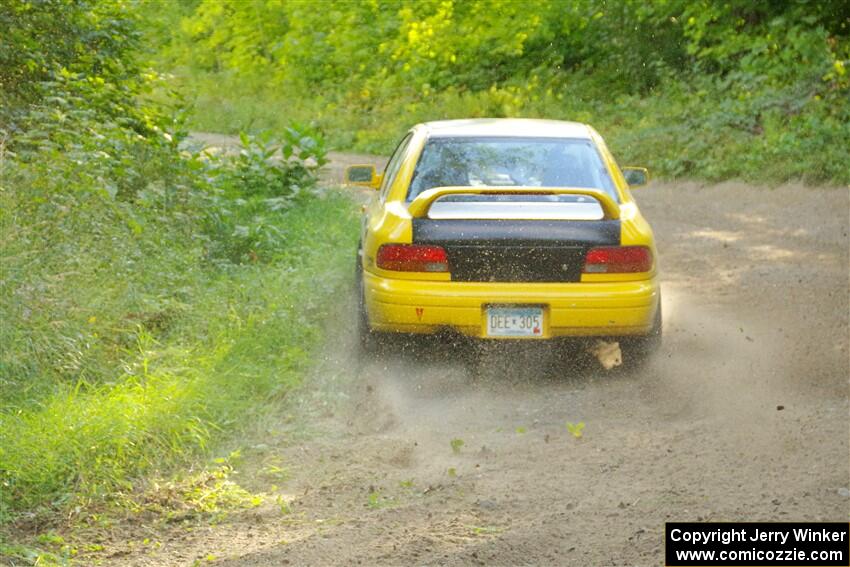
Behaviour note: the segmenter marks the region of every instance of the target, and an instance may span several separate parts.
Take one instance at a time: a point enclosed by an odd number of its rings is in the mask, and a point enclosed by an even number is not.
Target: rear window
[[[549,138],[478,138],[449,137],[430,139],[425,146],[414,171],[407,197],[409,202],[422,192],[435,187],[452,186],[514,186],[586,188],[603,190],[617,200],[617,196],[613,183],[597,150],[590,140]]]

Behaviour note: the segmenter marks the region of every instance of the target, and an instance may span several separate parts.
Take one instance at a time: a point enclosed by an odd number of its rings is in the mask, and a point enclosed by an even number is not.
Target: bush
[[[197,93],[195,128],[232,132],[248,126],[278,127],[290,120],[314,121],[337,147],[387,154],[404,131],[417,121],[484,116],[546,117],[590,122],[600,130],[624,161],[645,164],[666,177],[737,178],[776,182],[798,177],[814,182],[850,183],[840,148],[850,145],[847,128],[850,111],[850,13],[845,2],[791,2],[777,3],[677,1],[656,3],[589,0],[567,3],[538,0],[516,3],[497,0],[356,3],[318,12],[300,3],[249,3],[202,0],[192,12],[183,14],[180,30],[160,57],[172,66],[185,92]]]
[[[240,133],[242,146],[237,155],[212,156],[206,168],[208,187],[202,197],[205,214],[202,225],[208,238],[207,257],[214,262],[222,260],[233,263],[268,261],[286,242],[285,230],[279,226],[279,217],[283,212],[313,197],[319,168],[327,162],[323,139],[318,134],[303,127],[288,127],[284,128],[284,142],[276,142],[269,131],[256,137]]]
[[[263,194],[238,194],[241,158],[223,158],[197,172],[197,184],[182,201],[167,210],[154,189],[140,190],[135,201],[125,202],[107,192],[78,185],[60,188],[27,164],[4,162],[1,264],[5,267],[0,302],[0,386],[0,520],[31,513],[45,519],[53,510],[109,497],[115,490],[128,490],[133,477],[175,463],[208,448],[211,440],[238,427],[242,414],[261,411],[299,382],[330,300],[349,275],[344,269],[357,237],[348,199],[315,190],[315,164],[255,163],[250,171],[261,179],[279,176],[282,170],[297,170],[301,185],[276,185]],[[224,219],[233,229],[213,225],[213,219]]]
[[[322,317],[345,278],[356,235],[349,200],[316,187],[316,172],[325,160],[324,142],[316,132],[300,126],[283,127],[279,143],[270,135],[244,138],[240,155],[214,157],[186,148],[185,113],[178,100],[151,96],[160,79],[139,63],[139,15],[125,2],[6,2],[0,10],[4,33],[21,41],[20,53],[0,45],[4,104],[0,110],[0,433],[0,525],[13,520],[31,528],[115,499],[145,473],[168,468],[212,450],[215,440],[238,429],[244,415],[273,410],[276,401],[298,383],[320,336]]]

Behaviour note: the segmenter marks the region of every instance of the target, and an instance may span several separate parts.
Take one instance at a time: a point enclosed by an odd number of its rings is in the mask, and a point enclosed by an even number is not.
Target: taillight
[[[441,246],[403,244],[384,244],[379,248],[376,259],[377,267],[385,270],[415,272],[448,272],[448,261],[446,252]]]
[[[623,247],[604,247],[594,248],[588,251],[583,272],[588,273],[632,273],[647,272],[651,270],[653,262],[652,253],[649,248],[642,246],[625,246]]]

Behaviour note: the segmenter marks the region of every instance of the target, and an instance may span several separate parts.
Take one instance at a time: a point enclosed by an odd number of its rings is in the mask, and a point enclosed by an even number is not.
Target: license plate
[[[493,337],[543,337],[543,307],[487,307],[486,312],[486,335]]]

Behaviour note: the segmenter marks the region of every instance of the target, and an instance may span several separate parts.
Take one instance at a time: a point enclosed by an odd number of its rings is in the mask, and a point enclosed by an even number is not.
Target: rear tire
[[[368,318],[368,313],[366,308],[365,293],[363,282],[363,272],[360,263],[360,256],[358,253],[358,260],[356,268],[357,304],[357,339],[358,355],[363,359],[373,358],[378,352],[380,348],[380,340],[377,332],[372,330]]]
[[[649,334],[643,336],[629,337],[624,337],[620,343],[622,353],[623,365],[626,369],[640,368],[660,349],[662,342],[662,332],[663,328],[661,303],[659,299],[659,304],[656,313],[652,329]]]

